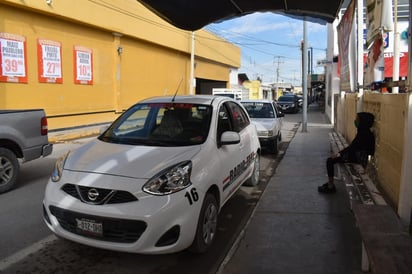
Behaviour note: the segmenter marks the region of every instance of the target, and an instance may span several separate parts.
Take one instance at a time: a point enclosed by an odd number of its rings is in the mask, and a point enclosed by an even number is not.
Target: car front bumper
[[[83,202],[62,190],[62,186],[69,181],[65,172],[66,182],[49,183],[46,189],[43,205],[44,218],[47,225],[56,235],[69,240],[90,246],[117,251],[147,254],[160,254],[177,252],[185,249],[190,246],[193,241],[196,230],[201,203],[190,204],[185,196],[186,192],[190,191],[191,187],[168,196],[155,196],[143,192],[140,187],[144,182],[134,179],[115,176],[96,174],[82,175],[87,177],[88,182],[94,181],[93,187],[104,188],[116,185],[116,189],[130,192],[139,200],[125,203],[94,205]],[[79,228],[78,222],[100,227],[102,233],[89,232]],[[199,200],[204,200],[202,195]]]

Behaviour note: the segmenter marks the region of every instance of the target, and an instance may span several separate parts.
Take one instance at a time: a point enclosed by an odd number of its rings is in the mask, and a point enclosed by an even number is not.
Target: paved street
[[[2,220],[0,244],[0,273],[68,273],[76,270],[87,273],[134,273],[137,265],[142,273],[193,273],[192,269],[198,269],[197,273],[212,273],[216,272],[239,233],[247,222],[259,198],[275,170],[288,144],[296,132],[301,114],[286,116],[284,126],[282,131],[283,141],[280,147],[280,153],[276,157],[264,151],[261,160],[261,183],[256,187],[242,187],[224,208],[219,218],[219,232],[213,250],[207,254],[200,256],[195,256],[187,252],[162,256],[142,256],[134,254],[119,253],[96,249],[58,239],[50,233],[43,221],[41,206],[45,186],[57,158],[66,151],[75,148],[89,140],[89,138],[70,141],[55,144],[53,154],[48,157],[31,162],[22,165],[19,181],[15,189],[1,195],[0,204],[0,216]],[[162,265],[160,270],[158,264]]]
[[[0,245],[0,273],[136,273],[136,268],[142,273],[203,273],[207,274],[256,273],[302,273],[306,274],[339,273],[360,273],[360,238],[349,207],[347,194],[342,183],[337,182],[338,192],[333,195],[322,195],[317,192],[317,186],[326,180],[324,161],[329,153],[329,143],[328,134],[331,128],[318,108],[310,108],[308,114],[308,132],[302,132],[299,126],[302,117],[301,113],[286,115],[281,151],[276,157],[266,152],[262,153],[261,182],[257,187],[242,187],[223,209],[219,217],[218,235],[211,251],[202,255],[195,255],[188,252],[167,255],[151,256],[115,252],[97,249],[58,239],[49,232],[42,220],[41,203],[46,182],[55,161],[65,150],[77,147],[86,140],[77,140],[56,145],[52,156],[23,166],[20,180],[16,189],[1,196],[0,204],[2,223]]]

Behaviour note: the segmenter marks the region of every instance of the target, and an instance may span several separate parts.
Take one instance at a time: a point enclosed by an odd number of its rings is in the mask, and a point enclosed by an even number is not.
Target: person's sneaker
[[[333,186],[334,187],[330,188],[328,183],[327,183],[323,184],[324,185],[318,187],[318,192],[323,193],[334,193],[336,192],[336,188],[333,184]]]

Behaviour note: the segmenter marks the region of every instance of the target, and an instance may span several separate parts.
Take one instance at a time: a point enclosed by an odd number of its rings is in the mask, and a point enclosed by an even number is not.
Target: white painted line
[[[13,254],[7,257],[8,258],[1,259],[0,264],[0,272],[4,271],[4,270],[27,257],[29,255],[34,253],[38,251],[42,248],[47,244],[57,240],[56,236],[52,234],[52,235],[49,236]]]

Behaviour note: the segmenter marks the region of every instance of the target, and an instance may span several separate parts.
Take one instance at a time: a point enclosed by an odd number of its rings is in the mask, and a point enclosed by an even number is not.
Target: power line
[[[232,34],[237,37],[243,37],[244,39],[251,40],[257,42],[261,42],[262,44],[269,45],[274,45],[284,47],[295,48],[299,48],[300,46],[301,45],[286,44],[280,43],[262,39],[237,32],[233,32],[226,31],[227,33]],[[222,34],[215,30],[213,30],[213,27],[209,26],[205,28],[206,29],[217,35],[222,36]],[[232,41],[230,41],[233,43],[241,43]],[[224,39],[228,39],[227,37]]]

